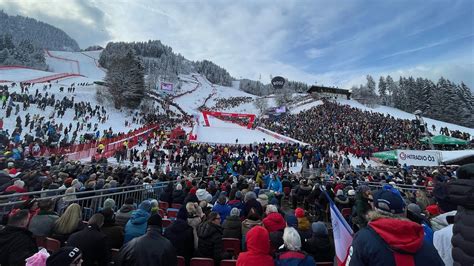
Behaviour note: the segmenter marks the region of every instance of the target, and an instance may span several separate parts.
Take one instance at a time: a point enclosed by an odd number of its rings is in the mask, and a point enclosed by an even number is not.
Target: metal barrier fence
[[[18,193],[0,196],[0,216],[6,215],[13,209],[21,207],[25,201],[24,197],[35,198],[39,200],[48,199],[52,199],[55,201],[56,211],[61,215],[69,205],[73,203],[76,203],[80,205],[82,210],[83,220],[87,220],[95,213],[101,210],[103,204],[106,199],[110,198],[114,200],[117,209],[122,206],[127,198],[133,198],[134,202],[138,204],[144,200],[149,199],[159,199],[160,194],[163,190],[170,182],[174,183],[176,181],[170,181],[166,182],[161,182],[154,184],[145,184],[130,186],[97,190],[79,192],[68,194],[64,194],[65,190],[63,189],[41,191],[25,193]]]
[[[373,174],[385,173],[390,171],[391,172],[395,172],[400,171],[396,168],[367,168],[349,167],[351,168],[343,169],[332,169],[332,170],[334,174],[354,172],[357,173],[361,173],[365,172]],[[326,173],[326,169],[320,168],[304,168],[306,169],[302,169],[301,173],[304,178],[306,178],[312,175],[316,177],[321,176],[321,174],[325,174]]]

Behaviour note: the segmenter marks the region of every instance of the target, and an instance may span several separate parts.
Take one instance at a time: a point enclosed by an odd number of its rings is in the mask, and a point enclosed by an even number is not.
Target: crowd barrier
[[[128,147],[132,147],[138,143],[138,138],[141,137],[155,129],[159,126],[155,124],[151,124],[142,127],[131,132],[126,134],[111,138],[106,139],[101,141],[93,140],[87,143],[77,144],[65,147],[50,148],[43,146],[40,151],[38,155],[43,156],[51,156],[52,154],[65,155],[67,160],[78,160],[90,157],[96,153],[97,147],[100,143],[104,145],[104,152],[109,152],[107,155],[113,156],[113,154],[117,148],[123,146],[123,142],[126,140],[130,141]],[[146,141],[146,135],[144,139]]]
[[[259,127],[256,128],[256,129],[275,138],[288,143],[300,144],[305,145],[310,145],[306,143],[305,143],[289,137],[276,133],[265,128]]]
[[[54,58],[60,60],[66,61],[73,62],[76,64],[77,68],[77,73],[75,74],[79,74],[81,73],[80,66],[79,62],[76,60],[65,58],[59,57],[52,54],[50,52],[48,49],[44,49],[44,50],[49,57]]]
[[[130,148],[138,144],[140,138],[145,142],[151,132],[160,126],[153,124],[141,128],[122,136],[104,140],[104,141],[76,145],[72,150],[70,148],[70,153],[66,153],[66,160],[79,160],[87,158],[94,156],[98,159],[103,158],[109,158],[114,156],[115,152],[123,148],[124,141],[128,141],[127,148]],[[102,153],[98,154],[97,149],[99,144],[103,144],[104,146]]]
[[[43,83],[55,80],[72,77],[83,77],[83,75],[72,73],[58,73],[60,74],[56,74],[38,78],[24,81],[22,82],[26,83]]]
[[[65,209],[60,206],[67,206],[72,203],[78,203],[83,211],[83,219],[87,220],[91,216],[101,208],[105,199],[110,198],[114,199],[117,208],[120,208],[124,204],[126,199],[132,197],[135,201],[138,204],[144,200],[151,199],[159,199],[160,194],[163,190],[171,182],[177,182],[175,181],[168,181],[164,182],[159,182],[155,184],[145,184],[113,188],[90,191],[78,192],[65,195],[65,189],[61,189],[12,194],[10,195],[0,195],[0,216],[8,214],[12,209],[21,207],[24,202],[21,198],[27,197],[31,198],[52,199],[56,201],[57,210],[61,215]]]

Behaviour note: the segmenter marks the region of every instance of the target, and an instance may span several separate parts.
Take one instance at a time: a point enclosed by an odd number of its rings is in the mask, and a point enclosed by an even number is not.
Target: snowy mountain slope
[[[34,79],[43,77],[53,75],[58,73],[44,71],[40,70],[25,68],[0,68],[0,80],[6,81],[19,82]]]
[[[75,93],[68,93],[66,89],[62,92],[58,91],[61,86],[66,88],[73,83],[77,84],[83,82],[91,82],[91,79],[79,77],[80,78],[72,78],[58,81],[58,83],[54,82],[53,81],[51,89],[46,90],[49,94],[54,93],[57,99],[61,99],[65,96],[69,98],[74,95],[76,103],[81,101],[88,102],[93,106],[100,105],[96,99],[96,89],[95,85],[87,86],[76,86]],[[89,120],[93,124],[98,123],[98,129],[102,131],[107,129],[112,128],[114,132],[127,132],[141,126],[138,124],[133,124],[129,127],[125,127],[124,124],[126,120],[132,122],[132,115],[124,111],[119,111],[115,109],[110,105],[105,105],[106,110],[109,117],[105,124],[100,123],[96,116]],[[27,113],[30,113],[31,118],[36,114],[43,116],[45,116],[47,121],[53,111],[53,107],[48,106],[45,111],[41,111],[36,104],[31,104],[31,106],[24,112],[21,107],[18,116],[21,116],[23,127],[25,122],[24,118]],[[63,118],[56,117],[48,120],[53,121],[57,124],[63,123],[65,125],[73,124],[73,128],[74,130],[77,122],[73,120],[74,116],[74,109],[67,109]],[[13,111],[10,117],[6,119],[6,109],[0,109],[0,117],[4,118],[4,130],[8,129],[10,133],[15,129],[17,115],[14,115],[15,111]],[[31,88],[29,90],[30,94],[35,94],[35,90],[38,89],[40,93],[46,93],[43,89],[43,84],[36,84]],[[8,90],[11,92],[21,92],[18,85]],[[77,133],[79,135],[89,132],[85,129]],[[29,128],[24,128],[22,135],[29,132]],[[33,130],[30,134],[34,134]]]
[[[45,56],[46,62],[52,71],[62,73],[73,73],[80,74],[94,80],[103,80],[105,76],[105,70],[98,65],[98,60],[101,51],[74,52],[52,51],[46,51]]]

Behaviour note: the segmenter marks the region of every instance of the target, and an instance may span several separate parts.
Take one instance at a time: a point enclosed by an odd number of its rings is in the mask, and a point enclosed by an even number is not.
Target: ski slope
[[[27,68],[0,68],[0,80],[5,81],[15,82],[19,82],[29,80],[40,78],[56,74],[59,74],[57,73],[49,72],[45,71]]]
[[[284,142],[269,135],[257,130],[249,129],[243,127],[229,122],[223,121],[213,117],[209,117],[210,127],[203,126],[203,121],[200,121],[200,125],[196,129],[197,138],[196,142],[201,142],[223,144],[235,144],[237,139],[239,144],[249,144],[266,142],[275,143],[281,143]]]
[[[54,51],[46,51],[45,54],[46,62],[52,71],[62,73],[74,73],[82,75],[96,81],[104,79],[106,71],[98,65],[98,60],[100,56],[101,51],[74,52]]]

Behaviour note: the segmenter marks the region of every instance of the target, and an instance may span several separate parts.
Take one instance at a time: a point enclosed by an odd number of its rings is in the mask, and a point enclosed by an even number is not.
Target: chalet
[[[320,99],[324,98],[329,99],[345,99],[349,100],[352,93],[348,90],[336,88],[319,86],[314,85],[306,92],[310,94],[315,98]]]

